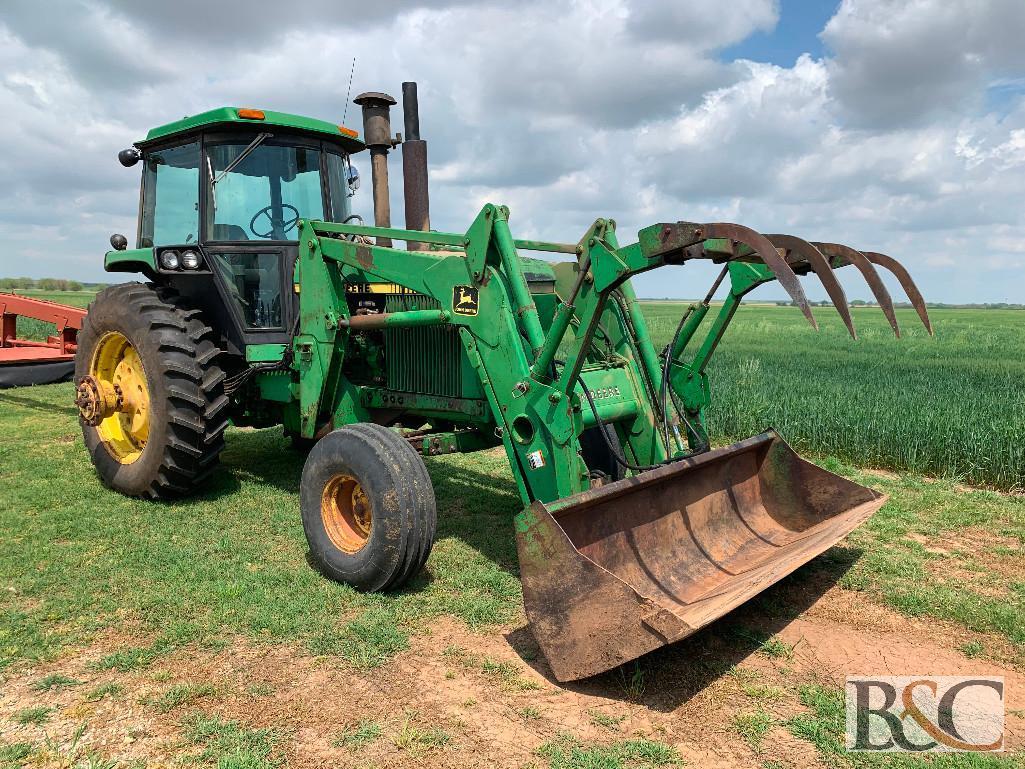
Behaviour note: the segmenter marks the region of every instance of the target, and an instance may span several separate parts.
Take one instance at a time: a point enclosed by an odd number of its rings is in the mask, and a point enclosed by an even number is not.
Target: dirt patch
[[[1017,537],[1002,535],[976,527],[949,530],[938,536],[926,536],[915,533],[907,535],[909,539],[918,543],[929,553],[940,558],[930,561],[926,566],[929,572],[940,579],[966,583],[972,591],[984,596],[1001,598],[1008,596],[1010,584],[1025,581],[1025,546]]]
[[[1025,553],[1025,547],[1018,538],[1001,534],[978,527],[964,527],[947,531],[938,536],[928,537],[921,537],[915,540],[934,548],[938,548],[947,552],[963,552],[969,554],[979,554],[998,548],[1017,550]]]
[[[944,557],[928,561],[925,565],[926,572],[938,582],[945,582],[963,585],[966,590],[981,596],[989,598],[1006,598],[1010,593],[1007,582],[1000,579],[995,572],[988,570],[980,571],[967,568],[955,558]]]
[[[370,763],[385,767],[518,766],[537,759],[536,748],[564,734],[593,745],[642,736],[674,746],[691,765],[750,766],[769,756],[790,766],[813,766],[818,763],[814,746],[789,734],[784,722],[804,710],[797,693],[803,683],[840,687],[846,674],[998,674],[1006,677],[1009,710],[1024,710],[1022,673],[1009,665],[969,659],[951,648],[960,637],[943,624],[911,620],[879,607],[857,594],[834,587],[774,634],[789,652],[776,656],[738,642],[737,620],[728,618],[710,631],[642,659],[637,665],[569,686],[555,684],[526,627],[477,634],[453,619],[438,620],[429,634],[414,636],[410,649],[377,671],[355,672],[335,658],[315,658],[288,647],[237,640],[220,651],[182,648],[140,670],[97,672],[91,664],[126,641],[112,633],[76,654],[12,675],[0,691],[0,716],[5,742],[53,743],[47,761],[70,754],[75,730],[86,724],[77,746],[123,762],[142,759],[159,766],[200,750],[185,740],[181,720],[197,710],[254,728],[275,729],[277,751],[292,767],[345,767]],[[760,745],[753,746],[740,737],[737,724],[754,713],[771,721]],[[15,714],[38,706],[52,708],[44,724],[15,724]],[[1022,716],[1008,715],[1008,743],[1014,748],[1025,741]],[[39,682],[47,676],[62,676],[76,682],[39,692]],[[345,739],[367,725],[374,725],[367,740]]]

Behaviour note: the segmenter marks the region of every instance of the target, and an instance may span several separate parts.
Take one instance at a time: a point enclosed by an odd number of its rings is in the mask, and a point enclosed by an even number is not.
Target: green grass
[[[107,682],[96,687],[89,692],[86,698],[88,702],[97,702],[108,696],[113,699],[123,692],[123,686],[115,682]]]
[[[481,664],[481,669],[484,674],[499,681],[502,687],[508,690],[527,691],[539,689],[540,685],[536,682],[520,675],[522,667],[509,662],[498,662],[486,658]]]
[[[643,697],[646,687],[645,672],[640,662],[634,662],[633,665],[623,665],[617,670],[618,682],[621,689],[625,697],[631,700],[638,701]]]
[[[758,651],[771,658],[784,659],[790,659],[793,654],[793,647],[777,637],[766,634],[756,629],[744,628],[739,628],[734,632],[742,639],[752,642],[757,645]]]
[[[821,331],[813,331],[795,307],[742,306],[708,368],[713,402],[709,417],[713,437],[724,441],[742,438],[774,426],[800,450],[832,455],[857,464],[960,479],[970,483],[1021,489],[1025,481],[1025,399],[1016,396],[1025,377],[1025,313],[1013,310],[939,309],[931,310],[936,336],[929,338],[912,310],[897,310],[904,338],[896,340],[878,308],[852,309],[860,340],[851,340],[833,308],[815,308]],[[644,307],[656,345],[669,342],[685,304],[651,302]]]
[[[357,752],[367,745],[377,740],[382,735],[382,728],[379,723],[371,719],[363,719],[350,731],[344,732],[332,743],[337,747],[345,747]]]
[[[213,695],[216,691],[215,686],[208,684],[180,684],[172,687],[158,695],[146,699],[145,703],[154,707],[158,712],[167,713],[184,705],[192,703],[199,699]]]
[[[60,674],[50,674],[36,681],[31,685],[34,690],[40,692],[59,690],[72,686],[78,685],[82,682]]]
[[[599,710],[594,709],[588,711],[592,723],[612,731],[619,731],[619,727],[626,718],[626,715],[613,716],[605,713]]]
[[[392,741],[396,748],[415,757],[421,756],[431,750],[443,747],[452,742],[452,737],[439,727],[422,727],[415,723],[413,716],[407,716],[398,732],[392,737]]]
[[[274,769],[281,765],[281,760],[273,755],[274,746],[278,739],[277,733],[269,729],[247,729],[235,721],[224,721],[220,717],[195,714],[182,722],[186,738],[203,749],[195,758],[200,762],[216,766],[220,769]]]
[[[365,595],[325,579],[308,566],[296,495],[304,457],[288,449],[278,430],[229,430],[221,471],[201,495],[181,502],[157,504],[127,499],[101,487],[82,447],[69,384],[0,391],[0,529],[6,533],[0,555],[0,669],[15,661],[47,658],[68,644],[88,642],[102,628],[117,626],[137,634],[133,645],[110,653],[95,664],[96,669],[123,672],[142,669],[189,644],[214,649],[236,634],[259,641],[295,643],[315,654],[333,656],[358,669],[373,669],[408,648],[410,635],[426,629],[439,614],[456,617],[472,628],[494,627],[522,619],[512,516],[521,508],[504,454],[494,452],[427,460],[438,498],[439,532],[427,569],[399,594]],[[1020,556],[1025,539],[1025,498],[957,488],[952,480],[927,481],[912,473],[891,477],[865,474],[852,465],[820,454],[816,458],[835,471],[889,493],[892,501],[847,540],[792,579],[823,569],[842,573],[841,584],[909,615],[944,618],[981,633],[996,633],[1025,649],[1025,592],[1012,579],[1006,596],[987,595],[980,585],[943,579],[946,564],[982,569],[979,580],[995,580],[992,565]],[[958,535],[968,528],[992,532],[1001,539],[979,552],[938,556],[910,538]],[[530,688],[533,682],[503,668],[503,663],[476,660],[476,669],[504,686]],[[640,664],[618,670],[623,697],[640,701],[647,683]],[[743,308],[769,324],[772,328],[792,311],[783,308]],[[945,325],[957,329],[957,310],[937,315],[938,340],[904,340],[917,344],[940,344]],[[789,651],[769,637],[756,636],[763,653],[785,657]],[[874,344],[869,321],[861,322],[864,346]],[[769,346],[766,355],[779,355],[780,346]],[[977,311],[989,319],[1000,311]],[[1012,402],[1013,387],[1001,395]]]
[[[54,708],[47,706],[37,706],[19,710],[13,714],[12,719],[14,722],[25,725],[39,725],[47,722]]]
[[[168,654],[176,648],[177,644],[172,636],[162,635],[153,644],[143,647],[130,647],[104,656],[92,664],[93,669],[100,671],[112,670],[123,673],[146,667],[162,656]],[[184,640],[188,640],[187,634]]]
[[[984,645],[978,641],[970,641],[961,645],[959,649],[966,657],[973,658],[979,657],[985,650]]]
[[[307,548],[298,512],[297,489],[304,457],[289,450],[277,431],[230,431],[223,469],[205,493],[187,501],[161,505],[127,499],[102,488],[82,447],[72,404],[72,387],[68,384],[0,392],[0,426],[6,437],[0,444],[0,526],[6,532],[0,558],[0,593],[0,668],[17,659],[42,659],[67,644],[86,641],[102,628],[133,619],[140,642],[99,659],[95,668],[122,672],[143,668],[186,644],[238,634],[259,640],[296,642],[317,654],[335,655],[359,668],[373,668],[407,647],[409,637],[442,613],[457,617],[473,628],[504,624],[521,615],[512,517],[521,508],[504,457],[496,454],[445,457],[428,462],[442,509],[437,540],[427,569],[400,593],[368,596],[323,578],[306,563]],[[26,553],[31,553],[32,568],[25,568]]]
[[[912,309],[897,309],[903,339],[895,340],[879,308],[852,308],[860,340],[851,340],[833,308],[814,308],[821,330],[813,331],[796,308],[745,304],[736,315],[709,368],[713,397],[709,418],[714,437],[722,442],[744,438],[773,425],[800,450],[831,455],[856,464],[954,478],[970,483],[1016,490],[1025,486],[1025,399],[1014,397],[1025,377],[1025,313],[1017,310],[931,309],[936,336],[928,337]],[[660,301],[643,305],[654,341],[659,348],[670,340],[685,304]],[[83,307],[95,296],[92,292],[27,292],[18,293]],[[41,340],[53,328],[25,318],[19,326],[21,336]]]
[[[737,714],[734,719],[734,727],[737,732],[752,749],[757,753],[761,752],[764,737],[775,722],[772,716],[763,709],[752,712]]]
[[[1025,497],[1005,495],[990,491],[958,489],[952,481],[929,481],[910,475],[887,477],[867,474],[840,462],[826,461],[825,466],[890,494],[890,502],[838,546],[827,552],[816,563],[827,569],[831,561],[843,569],[840,585],[858,591],[909,616],[930,617],[951,621],[977,632],[998,634],[1015,644],[1021,658],[1025,660],[1025,596],[1009,589],[1005,596],[988,592],[989,583],[1000,578],[994,569],[1004,558],[1017,559],[1025,555]],[[974,546],[941,554],[918,543],[917,538],[960,537],[968,530],[980,531],[997,540],[1013,543],[1009,549],[1000,544]],[[946,570],[973,571],[979,575],[974,580],[952,579]],[[965,653],[982,653],[970,645]]]
[[[33,749],[30,743],[22,742],[9,744],[5,743],[0,743],[0,769],[11,769],[24,766],[23,760],[29,757]]]
[[[314,654],[337,654],[359,669],[368,670],[380,666],[392,656],[408,647],[408,634],[399,626],[397,617],[386,607],[371,607],[360,617],[346,624],[337,632],[332,631],[315,635],[307,645]]]
[[[633,739],[605,745],[595,744],[585,744],[568,734],[560,734],[555,739],[545,743],[536,751],[539,756],[548,760],[550,769],[618,769],[678,766],[684,763],[678,752],[672,747],[662,743],[645,739]]]

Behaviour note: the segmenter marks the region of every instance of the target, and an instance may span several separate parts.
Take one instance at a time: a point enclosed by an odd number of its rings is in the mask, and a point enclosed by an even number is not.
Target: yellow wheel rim
[[[333,545],[342,551],[352,554],[362,549],[369,539],[372,528],[372,510],[370,501],[355,478],[345,474],[338,474],[331,478],[324,488],[321,503],[322,521],[326,532]]]
[[[131,464],[140,457],[148,441],[150,400],[145,372],[138,352],[125,336],[118,332],[109,332],[100,338],[90,365],[90,375],[101,384],[113,387],[118,396],[118,410],[101,421],[96,428],[100,437],[111,456],[122,464]]]

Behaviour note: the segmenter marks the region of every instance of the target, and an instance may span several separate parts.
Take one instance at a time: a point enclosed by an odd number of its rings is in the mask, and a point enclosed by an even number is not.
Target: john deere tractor
[[[886,255],[784,235],[763,235],[738,224],[671,221],[653,224],[622,245],[614,219],[599,218],[576,242],[545,242],[514,237],[507,207],[487,204],[461,233],[430,230],[426,143],[420,139],[415,84],[403,84],[405,137],[391,133],[389,95],[362,93],[363,133],[333,123],[266,110],[224,107],[161,126],[119,156],[123,166],[143,166],[136,248],[115,234],[105,270],[140,274],[145,280],[108,287],[93,301],[77,340],[77,399],[85,442],[102,483],[124,494],[160,500],[194,493],[216,471],[228,426],[278,426],[307,454],[298,504],[313,563],[327,576],[368,592],[397,589],[425,565],[435,534],[437,509],[423,456],[504,448],[524,507],[515,522],[525,606],[535,634],[559,681],[590,676],[693,633],[833,545],[883,504],[885,497],[801,460],[774,431],[715,449],[704,418],[711,398],[706,368],[745,294],[776,279],[814,326],[815,322],[797,276],[816,273],[854,337],[854,325],[834,269],[851,264],[864,275],[896,332],[893,304],[875,268],[893,271],[928,327],[926,308],[907,271]],[[667,347],[655,348],[629,279],[667,265],[685,282],[689,262],[711,259],[722,271],[704,300],[687,306]],[[367,225],[350,208],[360,182],[350,157],[368,151],[373,172],[374,225]],[[402,148],[406,227],[392,228],[389,208],[388,152]]]

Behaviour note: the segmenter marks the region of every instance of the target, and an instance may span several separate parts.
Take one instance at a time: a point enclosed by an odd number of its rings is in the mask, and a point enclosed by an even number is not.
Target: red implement
[[[0,292],[0,389],[35,384],[43,384],[68,380],[73,375],[77,333],[86,314],[86,310],[48,301]],[[17,334],[18,317],[29,318],[56,325],[55,333],[43,341],[20,339]]]

